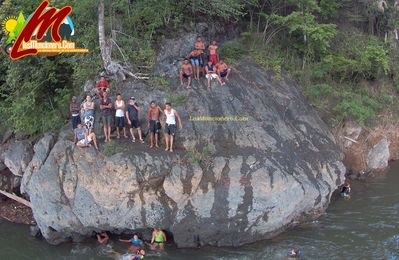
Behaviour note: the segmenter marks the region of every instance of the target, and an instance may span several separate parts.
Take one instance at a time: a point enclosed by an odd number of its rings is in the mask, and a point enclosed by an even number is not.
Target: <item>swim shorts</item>
[[[150,129],[149,129],[151,133],[157,133],[159,132],[158,125],[158,121],[152,120],[150,120]]]
[[[116,121],[115,123],[116,125],[114,126],[121,128],[125,127],[125,118],[123,117],[116,117]]]
[[[228,69],[224,69],[226,70],[223,70],[220,74],[221,77],[226,77],[228,73]]]
[[[111,126],[112,116],[110,115],[108,116],[102,116],[102,121],[104,126]]]
[[[138,120],[129,120],[131,121],[130,128],[135,129],[140,128],[140,124]]]
[[[200,61],[199,63],[199,58],[197,57],[193,58],[190,58],[190,61],[191,65],[199,65]]]
[[[211,79],[215,79],[219,76],[218,75],[214,73],[212,74],[206,74],[206,78],[209,79],[210,78]]]
[[[166,124],[165,129],[165,133],[172,136],[175,136],[176,132],[176,125],[174,124]]]

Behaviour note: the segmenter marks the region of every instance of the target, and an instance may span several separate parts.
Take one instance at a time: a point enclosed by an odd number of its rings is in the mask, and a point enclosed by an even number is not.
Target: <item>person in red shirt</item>
[[[217,51],[218,47],[216,41],[212,41],[208,48],[209,56],[208,61],[211,61],[214,66],[218,63],[219,57]]]
[[[100,81],[96,83],[96,89],[97,89],[96,93],[99,99],[101,99],[103,95],[104,92],[109,92],[109,83],[105,78],[104,76],[101,76]]]

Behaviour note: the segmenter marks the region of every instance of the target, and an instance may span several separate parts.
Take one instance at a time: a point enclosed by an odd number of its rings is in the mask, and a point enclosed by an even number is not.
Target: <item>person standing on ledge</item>
[[[107,142],[111,141],[111,136],[110,138],[111,132],[112,110],[112,102],[110,98],[108,98],[108,92],[104,92],[103,97],[100,101],[100,108],[102,111],[102,120],[104,128],[105,142]]]
[[[193,73],[193,68],[189,63],[188,59],[185,59],[180,71],[179,76],[181,83],[182,86],[183,84],[183,78],[187,79],[188,81],[187,85],[187,89],[191,88],[192,77]]]
[[[80,112],[80,106],[78,102],[77,101],[77,97],[75,96],[73,96],[70,105],[70,109],[72,120],[72,131],[74,132],[78,125],[79,124],[81,123]],[[76,142],[75,135],[74,136],[73,141]]]
[[[195,50],[199,51],[200,55],[199,62],[200,69],[203,74],[204,72],[203,70],[206,63],[205,60],[205,46],[204,42],[203,42],[201,37],[197,37],[197,39],[194,46]]]
[[[219,57],[217,51],[218,47],[216,41],[212,41],[208,48],[209,55],[208,60],[212,62],[212,65],[216,65],[218,63]]]
[[[155,101],[152,101],[148,110],[147,119],[147,128],[149,129],[150,133],[150,137],[151,143],[150,148],[154,148],[154,140],[155,142],[155,147],[159,149],[158,140],[158,133],[161,127],[159,120],[160,114],[163,114],[163,112],[159,105],[157,105]]]
[[[131,97],[126,111],[126,117],[130,126],[130,132],[132,139],[133,144],[135,142],[134,129],[137,129],[140,142],[144,144],[144,141],[142,137],[142,131],[139,120],[139,114],[141,110],[141,109],[136,102],[135,97]]]
[[[84,112],[83,116],[85,127],[89,130],[89,134],[91,133],[94,125],[94,118],[95,108],[95,104],[93,101],[91,96],[89,94],[86,98],[86,100],[83,104],[83,108]]]
[[[200,66],[199,67],[200,61],[200,55],[201,55],[200,51],[196,50],[194,50],[190,52],[189,56],[191,65],[192,65],[192,69],[194,74],[194,78],[197,80],[199,80]]]
[[[153,250],[157,249],[158,246],[160,250],[164,250],[164,245],[167,240],[166,237],[165,233],[159,228],[154,228],[154,230],[152,234],[151,245],[151,249]]]
[[[119,94],[117,95],[117,99],[115,102],[115,106],[116,112],[115,116],[116,120],[115,126],[116,124],[117,134],[117,139],[120,139],[120,130],[122,127],[123,131],[125,140],[126,139],[129,137],[126,135],[125,118],[125,107],[126,109],[125,103],[122,98],[121,94]]]
[[[165,151],[168,151],[173,152],[173,148],[174,140],[176,133],[176,117],[178,120],[180,129],[184,128],[183,127],[180,116],[179,115],[176,110],[172,109],[171,104],[172,103],[166,103],[166,107],[164,111],[164,120],[166,116],[165,129],[165,135],[166,147]]]

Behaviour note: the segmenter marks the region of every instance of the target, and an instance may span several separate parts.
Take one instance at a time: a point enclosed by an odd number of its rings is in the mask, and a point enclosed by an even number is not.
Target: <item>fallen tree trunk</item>
[[[7,197],[20,203],[30,208],[32,208],[31,202],[28,201],[20,197],[2,190],[0,190],[0,194],[2,194]]]

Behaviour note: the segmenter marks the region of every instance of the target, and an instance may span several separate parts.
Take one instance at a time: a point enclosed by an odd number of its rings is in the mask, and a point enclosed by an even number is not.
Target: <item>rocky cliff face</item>
[[[350,178],[356,178],[363,179],[370,175],[386,170],[390,161],[397,160],[399,159],[399,135],[397,129],[397,123],[386,120],[387,116],[382,113],[382,116],[378,117],[374,122],[370,122],[370,126],[366,127],[362,127],[357,123],[351,120],[345,122],[333,130],[335,136],[338,144],[345,155],[344,163],[348,169]]]
[[[185,128],[178,133],[178,152],[174,154],[151,150],[139,144],[131,144],[131,151],[107,157],[91,148],[80,149],[61,136],[54,144],[54,137],[46,136],[35,145],[32,162],[14,163],[14,167],[19,174],[19,169],[25,169],[23,180],[23,191],[30,195],[35,218],[45,238],[53,244],[90,235],[92,231],[107,230],[114,232],[159,226],[172,232],[178,247],[195,247],[199,245],[235,246],[270,237],[302,221],[318,217],[328,206],[332,193],[344,180],[345,168],[342,163],[343,157],[328,129],[289,80],[273,81],[271,75],[252,63],[243,62],[237,65],[229,83],[223,88],[214,85],[214,94],[207,93],[205,82],[195,83],[192,92],[174,87],[172,93],[167,93],[161,87],[152,89],[144,84],[126,84],[121,90],[126,97],[133,95],[146,107],[152,99],[160,100],[169,95],[173,98],[184,96],[186,100],[175,106],[182,116]],[[194,116],[246,116],[248,121],[192,121]],[[201,158],[195,163],[193,158]]]

